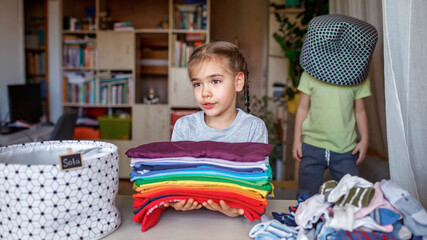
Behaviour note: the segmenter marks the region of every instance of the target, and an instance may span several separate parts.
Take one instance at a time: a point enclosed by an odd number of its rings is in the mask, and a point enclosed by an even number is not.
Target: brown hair
[[[195,50],[190,57],[187,64],[189,75],[190,74],[194,66],[207,60],[217,59],[221,59],[224,64],[230,72],[231,72],[236,76],[239,72],[243,72],[244,76],[244,96],[246,109],[249,114],[250,110],[249,81],[248,77],[249,73],[248,71],[247,64],[244,57],[238,48],[234,44],[224,41],[217,41],[215,42],[207,43],[195,49]]]

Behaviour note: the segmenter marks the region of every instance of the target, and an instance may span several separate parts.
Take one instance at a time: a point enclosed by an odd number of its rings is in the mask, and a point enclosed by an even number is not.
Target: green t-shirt
[[[360,84],[352,86],[343,86],[330,84],[317,79],[303,71],[298,88],[302,92],[310,96],[310,106],[308,114],[302,125],[302,136],[305,143],[321,148],[327,149],[339,153],[344,153],[354,149],[356,145],[356,133],[355,128],[356,122],[354,112],[354,100],[366,97],[371,95],[369,79]]]

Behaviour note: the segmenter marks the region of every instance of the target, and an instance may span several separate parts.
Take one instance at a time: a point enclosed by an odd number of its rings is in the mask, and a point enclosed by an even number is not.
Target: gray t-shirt
[[[175,124],[172,136],[171,141],[205,141],[210,140],[210,141],[233,142],[253,142],[268,143],[268,135],[266,126],[263,120],[257,117],[247,113],[236,107],[237,114],[236,118],[230,126],[225,129],[217,129],[207,126],[204,120],[204,112],[200,111],[196,113],[179,118]]]

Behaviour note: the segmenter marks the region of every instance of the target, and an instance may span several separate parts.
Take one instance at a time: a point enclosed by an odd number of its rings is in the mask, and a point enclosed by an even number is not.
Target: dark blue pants
[[[324,174],[326,169],[329,168],[332,179],[338,182],[346,173],[354,176],[358,176],[359,170],[358,166],[356,164],[359,154],[352,155],[350,151],[342,154],[310,145],[303,142],[302,147],[302,160],[299,167],[299,174],[297,194],[300,194],[304,192],[311,195],[318,193],[320,187],[324,181]]]

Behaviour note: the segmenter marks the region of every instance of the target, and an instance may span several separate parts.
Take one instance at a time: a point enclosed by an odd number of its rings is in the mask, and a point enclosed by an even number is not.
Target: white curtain
[[[379,38],[371,63],[370,74],[373,96],[367,99],[367,108],[369,117],[370,145],[376,151],[381,154],[388,151],[388,155],[391,178],[415,197],[427,209],[427,141],[427,79],[427,49],[425,45],[427,41],[427,0],[421,0],[364,0],[330,0],[330,13],[339,13],[359,18],[368,22],[377,27]]]
[[[368,97],[365,101],[368,116],[369,138],[370,136],[369,148],[383,158],[388,158],[387,144],[385,104],[384,85],[383,45],[382,14],[381,0],[330,0],[329,3],[330,14],[341,14],[357,18],[367,22],[374,26],[378,32],[378,41],[372,56],[369,75],[371,86],[372,96]]]
[[[427,0],[383,0],[384,44],[384,61],[386,108],[390,171],[391,177],[420,201],[425,208],[427,208],[427,105],[427,79],[427,45]]]

